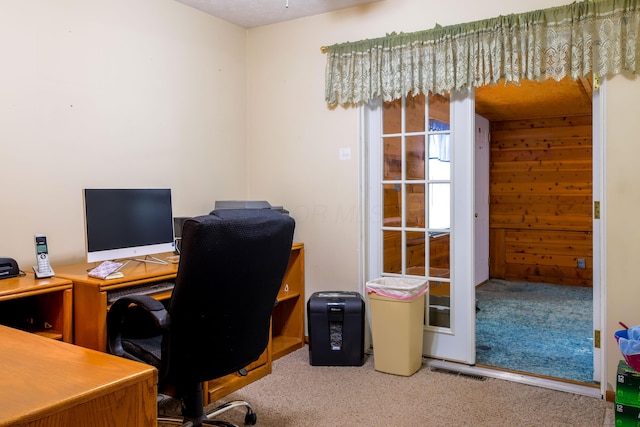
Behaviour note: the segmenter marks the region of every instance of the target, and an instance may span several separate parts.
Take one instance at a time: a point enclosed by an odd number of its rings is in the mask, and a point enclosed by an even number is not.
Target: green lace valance
[[[522,79],[541,81],[550,78],[557,80],[570,76],[575,79],[591,75],[606,76],[624,72],[638,74],[640,58],[640,0],[597,0],[574,3],[569,5],[468,23],[412,33],[393,34],[380,38],[333,45],[326,48],[327,55],[325,99],[329,105],[345,105],[365,103],[378,98],[389,101],[411,94],[467,89],[497,83],[502,77],[507,82],[518,82]]]

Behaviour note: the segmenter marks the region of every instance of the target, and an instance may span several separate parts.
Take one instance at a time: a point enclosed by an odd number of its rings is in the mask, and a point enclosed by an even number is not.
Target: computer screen
[[[170,189],[84,189],[84,200],[85,237],[87,261],[91,262],[129,258],[173,251],[174,247],[173,221]]]

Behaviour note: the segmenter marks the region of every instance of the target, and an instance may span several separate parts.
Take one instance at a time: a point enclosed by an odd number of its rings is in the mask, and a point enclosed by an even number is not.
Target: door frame
[[[600,381],[600,389],[602,396],[606,396],[607,372],[607,341],[602,334],[607,331],[606,324],[606,267],[607,263],[606,254],[606,224],[604,220],[606,216],[606,121],[606,81],[602,81],[592,92],[592,197],[593,201],[599,201],[600,211],[599,219],[592,215],[593,221],[592,229],[593,233],[593,252],[592,256],[595,261],[592,266],[593,306],[593,315],[594,331],[600,331],[600,349],[594,348],[594,381]],[[597,79],[593,78],[594,86]]]
[[[451,369],[464,373],[495,378],[592,397],[604,398],[608,381],[606,366],[608,352],[606,346],[607,341],[602,335],[606,330],[606,227],[605,221],[594,218],[592,227],[594,235],[593,246],[593,316],[594,330],[601,331],[600,350],[594,349],[594,379],[599,379],[600,384],[599,388],[484,368],[444,360],[430,359],[425,360],[426,365],[438,368]],[[606,82],[602,81],[599,88],[594,89],[592,118],[593,130],[593,180],[592,184],[593,200],[600,202],[600,219],[606,218],[606,156]],[[364,281],[371,271],[371,265],[367,263],[371,256],[376,256],[377,252],[371,248],[376,247],[368,237],[368,223],[370,214],[367,210],[369,185],[369,173],[366,160],[368,155],[370,125],[366,119],[367,113],[371,111],[371,106],[359,107],[360,137],[360,201],[359,206],[361,222],[361,281],[361,293],[366,294]],[[472,141],[475,128],[475,96],[473,96],[473,110],[471,132]],[[470,287],[468,301],[475,301],[475,286]],[[471,304],[467,308],[475,321],[475,304]],[[472,345],[475,350],[475,333],[474,332]],[[475,351],[472,360],[475,362]],[[472,255],[469,262],[473,262]]]
[[[451,180],[450,277],[450,327],[437,327],[428,325],[424,327],[423,352],[425,356],[471,364],[475,364],[475,309],[474,272],[473,263],[474,249],[473,244],[469,244],[469,236],[473,234],[475,222],[474,185],[475,180],[473,176],[475,152],[475,107],[471,91],[455,91],[450,94],[451,130],[451,146],[452,176]],[[382,179],[382,170],[368,165],[382,164],[383,150],[380,144],[369,144],[368,141],[382,136],[381,109],[381,101],[373,102],[362,108],[365,121],[362,129],[365,133],[362,148],[364,162],[362,166],[364,180],[361,186],[365,194],[362,207],[364,230],[363,242],[365,246],[362,253],[365,254],[363,273],[364,281],[377,278],[382,274],[383,257],[382,216],[383,202],[380,186]],[[456,126],[456,123],[471,123],[471,126]]]
[[[519,374],[431,359],[426,361],[427,365],[438,368],[453,370],[472,375],[479,375],[521,383],[529,385],[598,398],[605,398],[607,391],[607,357],[608,351],[603,333],[607,331],[606,288],[606,224],[604,220],[606,215],[606,81],[601,81],[599,87],[593,89],[592,99],[592,195],[593,201],[600,201],[600,220],[592,216],[593,248],[593,331],[600,331],[600,349],[594,347],[594,381],[599,381],[600,388]]]

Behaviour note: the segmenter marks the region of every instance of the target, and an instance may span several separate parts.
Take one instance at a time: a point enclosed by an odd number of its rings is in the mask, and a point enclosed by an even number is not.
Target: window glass
[[[385,273],[440,278],[448,287],[450,251],[449,238],[451,219],[451,195],[450,118],[448,97],[439,95],[421,95],[383,104],[382,166],[383,216],[383,264]]]
[[[423,180],[425,176],[425,139],[424,135],[420,135],[416,136],[406,136],[406,147],[405,160],[406,178],[408,180]]]
[[[383,220],[383,225],[386,227],[401,227],[402,207],[402,193],[400,189],[401,188],[400,184],[383,184],[383,201],[384,205]]]
[[[402,175],[402,156],[401,149],[402,139],[399,137],[385,137],[383,140],[383,180],[394,180],[401,179]]]
[[[401,240],[402,236],[400,231],[395,231],[385,230],[383,233],[383,241],[384,273],[389,273],[402,274],[402,245]]]

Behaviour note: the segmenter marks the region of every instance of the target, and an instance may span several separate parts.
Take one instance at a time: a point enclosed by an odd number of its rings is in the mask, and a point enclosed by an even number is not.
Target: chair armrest
[[[122,344],[122,340],[123,326],[127,309],[132,305],[136,305],[143,309],[153,320],[156,326],[164,332],[168,330],[170,320],[169,315],[164,306],[161,302],[147,295],[129,295],[117,299],[111,306],[107,314],[107,323],[108,349],[109,353],[123,357],[139,361],[139,359],[125,351]]]

